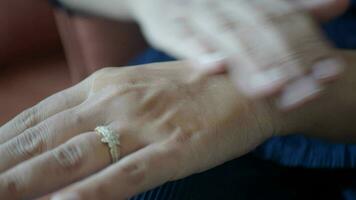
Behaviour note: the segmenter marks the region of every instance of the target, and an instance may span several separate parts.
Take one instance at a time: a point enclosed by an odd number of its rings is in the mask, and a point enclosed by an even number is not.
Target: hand
[[[340,13],[346,6],[345,0],[326,1],[321,5],[320,1],[306,0],[252,0],[218,0],[131,0],[129,4],[135,19],[139,22],[147,39],[154,46],[179,58],[192,60],[196,66],[202,69],[202,73],[217,73],[224,72],[227,68],[238,89],[248,96],[253,98],[274,95],[280,96],[277,104],[283,109],[291,109],[319,95],[322,90],[326,85],[324,83],[336,79],[343,70],[343,63],[322,35],[316,23],[307,13],[305,9],[312,11],[318,19],[326,19]],[[345,7],[336,6],[341,4]]]
[[[235,90],[233,85],[225,75],[218,75],[208,78],[202,77],[194,79],[196,71],[183,62],[174,62],[128,68],[109,68],[99,71],[77,85],[50,97],[24,112],[0,128],[0,195],[2,199],[26,199],[39,197],[66,187],[63,191],[58,193],[58,199],[70,199],[68,195],[73,195],[78,199],[125,199],[133,195],[167,182],[200,172],[247,153],[272,135],[273,131],[278,129],[279,125],[273,121],[268,103],[248,100]],[[111,159],[107,145],[100,142],[101,137],[92,130],[101,125],[108,126],[121,136],[121,160],[110,166]]]

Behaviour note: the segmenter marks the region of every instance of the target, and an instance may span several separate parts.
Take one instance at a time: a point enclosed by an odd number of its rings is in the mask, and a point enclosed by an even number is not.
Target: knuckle
[[[86,121],[84,116],[83,116],[82,112],[81,112],[78,110],[72,110],[71,112],[70,110],[70,115],[69,115],[71,119],[71,122],[77,126],[80,126],[86,122],[84,121]]]
[[[58,165],[60,169],[69,172],[78,170],[82,165],[84,161],[84,154],[81,148],[78,146],[74,144],[68,144],[68,145],[60,147],[56,149],[52,152],[52,156],[56,165]]]
[[[17,154],[22,155],[25,157],[32,157],[37,155],[45,151],[46,147],[46,143],[43,134],[47,130],[47,126],[39,126],[37,127],[31,128],[18,137],[14,139],[14,150],[15,148]]]
[[[21,184],[20,179],[14,177],[8,178],[6,178],[2,177],[0,183],[0,193],[2,194],[2,198],[7,199],[14,199],[12,200],[20,199],[19,195],[23,193],[23,188],[24,187],[20,186],[24,184]]]
[[[38,112],[39,112],[36,106],[31,108],[30,108],[22,112],[24,113],[20,114],[18,122],[16,125],[17,126],[20,128],[21,127],[27,128],[31,127],[36,124],[39,120],[38,119]]]
[[[69,91],[69,89],[68,89],[66,90],[65,90],[59,93],[55,94],[55,96],[53,96],[59,100],[57,101],[60,101],[62,106],[63,104],[64,106],[64,108],[70,108],[72,106],[73,102],[70,100],[69,100],[68,96],[72,96],[71,95]]]
[[[121,173],[125,176],[131,185],[136,185],[138,186],[144,184],[148,172],[147,169],[147,165],[146,163],[141,161],[142,162],[133,161],[135,162],[129,162],[125,163],[121,169]]]

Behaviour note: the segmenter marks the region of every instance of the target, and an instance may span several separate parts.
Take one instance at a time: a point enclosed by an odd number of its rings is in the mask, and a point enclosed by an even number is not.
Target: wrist
[[[265,132],[267,138],[275,136],[280,136],[287,135],[301,129],[303,129],[299,119],[299,114],[295,114],[291,115],[291,113],[287,113],[280,110],[275,104],[274,100],[268,99],[261,99],[259,100],[250,100],[252,103],[254,112],[258,119],[257,123],[259,123],[261,131]]]
[[[298,132],[302,132],[308,129],[308,124],[310,123],[310,119],[306,120],[303,120],[303,116],[308,112],[308,109],[302,108],[301,108],[297,110],[288,111],[282,111],[276,106],[275,105],[275,101],[270,101],[268,102],[270,122],[273,127],[273,131],[272,136],[283,136]]]

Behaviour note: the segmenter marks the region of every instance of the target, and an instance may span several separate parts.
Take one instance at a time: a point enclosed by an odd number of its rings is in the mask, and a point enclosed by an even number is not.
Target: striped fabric
[[[143,193],[137,196],[130,199],[131,200],[184,200],[190,198],[188,197],[189,191],[188,193],[189,188],[186,186],[190,185],[188,184],[186,179],[181,179],[183,180],[167,183],[161,186],[156,189]]]

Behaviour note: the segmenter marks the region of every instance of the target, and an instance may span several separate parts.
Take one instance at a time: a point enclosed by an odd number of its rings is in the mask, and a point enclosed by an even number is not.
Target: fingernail
[[[315,78],[319,80],[331,78],[335,77],[342,73],[342,72],[344,68],[344,64],[341,60],[332,58],[334,59],[327,59],[320,61],[313,66],[313,71],[312,73],[314,77]]]
[[[254,90],[259,91],[268,90],[277,86],[278,85],[280,85],[287,81],[288,77],[287,78],[287,74],[285,74],[283,70],[279,69],[271,69],[265,72],[260,72],[251,76],[250,83],[251,89]]]
[[[200,70],[205,70],[210,71],[220,67],[220,69],[222,64],[223,66],[225,59],[226,61],[227,56],[219,52],[214,52],[216,53],[208,54],[204,55],[200,57],[194,62],[193,67],[194,67]]]
[[[55,196],[50,199],[52,200],[80,200],[80,199],[78,195],[74,193],[64,193],[66,194],[61,194],[55,195]]]
[[[278,106],[283,109],[288,109],[303,103],[303,102],[307,101],[312,98],[319,94],[322,90],[322,86],[314,79],[311,77],[303,77],[299,79],[290,84],[286,87],[279,100],[277,103]]]

